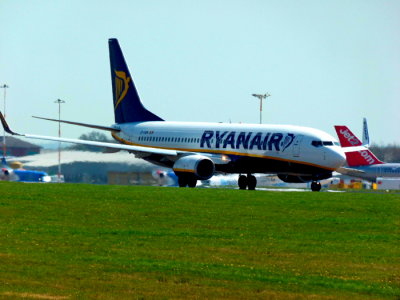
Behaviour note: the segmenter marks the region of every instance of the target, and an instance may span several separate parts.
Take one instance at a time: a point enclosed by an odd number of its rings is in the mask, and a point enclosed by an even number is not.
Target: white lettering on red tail
[[[362,150],[364,151],[360,151],[361,156],[367,161],[370,165],[375,164],[375,159],[370,155],[368,150]]]
[[[340,132],[345,139],[353,146],[361,144],[360,143],[360,142],[357,137],[356,137],[350,133],[348,129],[346,128],[345,130],[341,129]]]

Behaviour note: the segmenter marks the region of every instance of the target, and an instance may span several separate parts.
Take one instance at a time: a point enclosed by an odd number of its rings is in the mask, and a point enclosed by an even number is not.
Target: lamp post
[[[6,84],[5,84],[1,86],[0,87],[4,89],[4,111],[3,109],[4,118],[6,118],[6,89],[10,87]],[[6,144],[5,131],[3,128],[3,156],[5,159],[6,155]]]
[[[265,94],[253,94],[251,95],[259,99],[260,101],[260,124],[262,124],[262,100],[267,98],[267,97],[271,96],[271,95],[267,93]]]
[[[60,99],[57,99],[54,103],[58,104],[58,108],[59,124],[58,133],[59,139],[61,136],[61,124],[60,120],[61,112],[61,104],[65,103],[65,101]],[[58,151],[58,183],[62,182],[61,181],[61,143],[59,140]]]

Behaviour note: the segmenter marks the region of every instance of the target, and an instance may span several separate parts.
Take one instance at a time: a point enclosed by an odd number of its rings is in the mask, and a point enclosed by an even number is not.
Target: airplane
[[[14,169],[10,168],[7,162],[5,157],[4,156],[1,160],[1,164],[2,166],[0,172],[0,181],[8,181],[31,182],[39,182],[46,183],[51,181],[51,179],[46,172],[41,171],[27,170],[21,168],[19,169]]]
[[[140,99],[117,39],[111,38],[109,42],[109,48],[115,124],[110,127],[55,119],[36,117],[41,119],[87,127],[111,132],[112,136],[119,144],[16,133],[12,131],[0,112],[0,116],[2,124],[7,133],[35,139],[40,139],[104,147],[127,151],[142,159],[163,167],[171,168],[177,176],[179,187],[195,187],[198,180],[206,180],[219,173],[235,173],[240,174],[238,181],[239,189],[255,190],[257,183],[254,173],[277,174],[280,179],[286,182],[311,182],[311,191],[318,191],[322,188],[319,181],[331,177],[333,172],[344,164],[345,158],[343,151],[336,139],[323,131],[312,128],[288,125],[231,124],[198,122],[176,122],[166,121],[144,107]]]
[[[378,177],[392,178],[396,178],[400,177],[400,163],[386,163],[381,161],[368,149],[369,141],[368,130],[366,120],[365,118],[363,123],[364,143],[359,140],[347,126],[334,126],[341,145],[345,152],[348,167],[340,168],[336,171],[345,175],[365,179],[372,182],[376,182]]]

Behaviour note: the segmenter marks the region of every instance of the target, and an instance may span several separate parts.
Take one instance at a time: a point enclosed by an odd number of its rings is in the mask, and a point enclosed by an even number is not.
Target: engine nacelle
[[[179,159],[174,163],[173,168],[175,174],[184,173],[189,173],[194,174],[197,179],[202,180],[206,180],[210,178],[214,175],[215,169],[215,165],[213,161],[209,158],[205,156],[199,155],[189,155],[183,157]]]
[[[299,176],[283,174],[279,174],[277,175],[279,179],[287,183],[306,183],[312,181],[312,177],[310,176]]]

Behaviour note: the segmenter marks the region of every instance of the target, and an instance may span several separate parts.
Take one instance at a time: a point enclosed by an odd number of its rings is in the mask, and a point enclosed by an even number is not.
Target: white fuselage
[[[139,146],[190,152],[226,155],[233,162],[240,160],[241,158],[258,159],[257,161],[244,161],[252,166],[250,171],[242,170],[247,167],[237,163],[234,167],[221,171],[234,173],[245,172],[291,172],[295,174],[309,174],[313,168],[329,171],[333,171],[344,164],[345,157],[335,138],[324,132],[316,129],[297,126],[281,125],[234,124],[156,121],[152,122],[128,123],[113,126],[121,130],[117,133],[113,133],[113,137],[121,143]],[[162,164],[162,160],[155,158],[153,162]],[[164,166],[171,166],[167,161]],[[303,172],[299,166],[305,167]],[[269,162],[263,165],[262,161]],[[276,164],[277,170],[273,169]],[[152,161],[152,157],[147,160]],[[291,169],[291,165],[296,167]]]
[[[351,173],[351,171],[346,174],[347,175],[356,177],[364,179],[375,182],[378,177],[387,178],[400,178],[400,163],[384,163],[382,164],[377,164],[368,166],[364,166],[352,167],[350,168],[358,170],[363,172],[362,173],[358,172]]]

